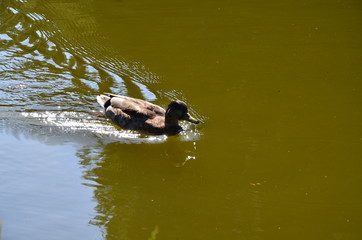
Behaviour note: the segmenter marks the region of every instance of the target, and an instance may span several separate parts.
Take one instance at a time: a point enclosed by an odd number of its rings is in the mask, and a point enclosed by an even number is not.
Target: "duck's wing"
[[[155,118],[157,116],[165,116],[165,110],[162,108],[154,104],[147,102],[143,100],[133,98],[122,96],[116,96],[112,95],[111,98],[110,102],[110,106],[113,108],[118,109],[127,114],[132,118],[151,119]]]

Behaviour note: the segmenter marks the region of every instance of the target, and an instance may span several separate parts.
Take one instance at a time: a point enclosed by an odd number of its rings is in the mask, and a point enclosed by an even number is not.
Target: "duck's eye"
[[[177,115],[180,119],[184,117],[184,116],[188,113],[182,110],[177,110]]]

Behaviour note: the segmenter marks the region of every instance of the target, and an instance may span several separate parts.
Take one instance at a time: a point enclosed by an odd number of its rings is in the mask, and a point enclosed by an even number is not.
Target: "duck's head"
[[[176,101],[172,101],[168,106],[167,110],[166,111],[166,120],[173,122],[171,121],[185,120],[190,122],[196,124],[200,123],[200,121],[195,119],[188,114],[188,110],[187,106],[184,102],[177,100]]]

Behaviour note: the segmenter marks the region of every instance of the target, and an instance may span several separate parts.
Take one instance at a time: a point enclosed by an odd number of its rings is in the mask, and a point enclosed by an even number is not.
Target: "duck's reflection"
[[[195,182],[196,175],[190,174],[184,175],[185,171],[189,173],[194,170],[188,167],[197,162],[197,141],[183,141],[181,136],[170,137],[160,143],[153,143],[147,142],[126,144],[119,141],[111,141],[88,132],[85,136],[77,132],[63,132],[55,126],[47,126],[43,127],[28,125],[25,121],[18,124],[14,122],[6,123],[0,120],[0,129],[23,140],[34,139],[46,144],[57,145],[70,143],[78,146],[76,154],[80,160],[84,185],[93,189],[96,206],[89,223],[100,227],[107,239],[148,239],[162,231],[161,226],[169,225],[168,221],[178,211],[182,211],[182,207],[189,190],[190,183]]]
[[[181,175],[182,171],[179,167],[184,166],[186,162],[196,157],[195,142],[182,142],[175,138],[167,141],[161,144],[126,144],[112,143],[104,145],[87,146],[78,151],[78,156],[81,160],[81,164],[84,168],[84,176],[87,185],[94,188],[94,197],[97,202],[96,210],[97,214],[90,223],[100,226],[103,229],[107,239],[117,236],[117,239],[147,239],[158,232],[158,225],[165,221],[164,213],[172,215],[172,212],[160,213],[160,208],[167,209],[166,202],[176,196],[166,197],[168,194],[174,195],[176,186],[168,183],[173,182]]]

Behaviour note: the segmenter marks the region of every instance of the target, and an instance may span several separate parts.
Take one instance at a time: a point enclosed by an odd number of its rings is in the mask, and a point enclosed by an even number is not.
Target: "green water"
[[[362,239],[362,213],[361,160],[362,154],[362,29],[362,3],[353,0],[337,1],[310,0],[304,1],[217,1],[113,0],[99,1],[31,0],[27,1],[3,0],[0,4],[0,216],[2,240],[17,239],[216,239]],[[185,131],[178,137],[153,137],[115,128],[108,120],[92,117],[101,111],[94,98],[101,92],[112,92],[145,99],[165,107],[173,99],[183,99],[191,108],[191,113],[203,122],[199,125],[184,124]]]

